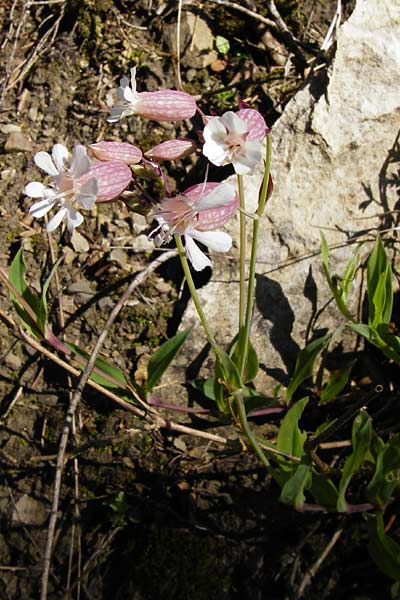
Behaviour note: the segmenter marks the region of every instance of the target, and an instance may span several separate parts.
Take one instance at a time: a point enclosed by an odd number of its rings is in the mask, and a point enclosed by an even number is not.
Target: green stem
[[[258,207],[256,212],[257,218],[253,222],[253,230],[251,254],[249,269],[249,273],[247,293],[247,302],[245,319],[242,337],[239,370],[240,377],[243,377],[245,367],[247,358],[254,301],[255,277],[259,229],[260,222],[263,215],[267,198],[270,175],[271,151],[271,143],[269,134],[266,135],[266,157],[263,181],[260,190]]]
[[[251,447],[254,451],[264,466],[269,470],[269,462],[267,458],[258,443],[254,435],[249,426],[246,413],[244,401],[239,392],[234,395],[237,408],[237,415],[238,415],[242,430],[246,437]]]
[[[246,291],[245,292],[246,277],[246,216],[243,211],[245,210],[245,204],[243,184],[243,176],[237,175],[239,202],[239,208],[241,209],[239,213],[240,235],[240,261],[239,272],[240,276],[239,299],[239,330],[244,326],[245,311]]]
[[[174,237],[178,251],[178,253],[182,266],[187,284],[194,304],[203,327],[205,334],[215,353],[218,354],[219,348],[215,340],[208,323],[203,310],[201,304],[192,276],[182,241],[181,236],[175,235]]]

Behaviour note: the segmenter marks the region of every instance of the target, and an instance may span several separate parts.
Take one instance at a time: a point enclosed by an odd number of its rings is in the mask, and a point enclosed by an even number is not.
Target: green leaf
[[[90,376],[92,380],[106,388],[113,390],[127,388],[128,382],[122,371],[102,358],[98,357],[95,362],[95,366]],[[73,343],[65,343],[76,355],[86,359],[80,365],[83,371],[84,368],[91,355]]]
[[[150,393],[160,380],[163,374],[182,347],[186,340],[192,328],[190,327],[179,333],[165,342],[154,352],[149,361],[147,371],[147,380],[145,388],[146,394]]]
[[[26,268],[23,257],[22,246],[16,254],[11,264],[8,276],[9,281],[19,296],[10,292],[10,296],[16,310],[27,329],[31,334],[40,339],[45,336],[44,324],[40,319],[40,300],[37,294],[31,291],[25,279]]]
[[[337,371],[332,372],[327,383],[321,393],[320,399],[322,403],[328,402],[335,398],[343,390],[347,383],[351,372],[352,366],[348,367],[348,368]]]
[[[367,495],[370,500],[383,507],[392,496],[394,492],[400,485],[398,477],[398,472],[400,468],[400,434],[395,434],[385,445],[381,446],[376,459],[376,466],[374,474],[367,488]]]
[[[367,274],[367,284],[369,307],[369,325],[373,328],[383,323],[389,323],[391,318],[393,303],[392,274],[391,266],[382,243],[380,236],[378,236],[375,244],[368,261]]]
[[[353,282],[356,271],[358,266],[359,260],[359,253],[361,245],[360,243],[355,249],[352,254],[346,266],[345,271],[341,280],[340,287],[341,298],[345,306],[347,306],[348,295],[351,283]]]
[[[298,510],[300,510],[305,500],[304,490],[310,486],[312,477],[311,474],[311,465],[300,463],[297,467],[293,475],[284,483],[279,499],[282,503],[293,505]]]
[[[338,512],[346,512],[347,508],[347,504],[345,496],[347,489],[353,475],[360,467],[364,461],[369,450],[372,434],[372,430],[371,419],[365,410],[361,410],[359,414],[354,420],[352,430],[352,446],[353,450],[351,455],[347,457],[343,468],[342,475],[339,487],[339,495],[337,503],[337,508]]]
[[[286,396],[286,402],[289,403],[295,391],[303,381],[312,375],[313,366],[318,355],[329,342],[330,338],[330,334],[326,334],[326,335],[312,341],[298,354],[296,362],[294,374],[293,374],[287,389]]]
[[[39,308],[39,314],[38,316],[40,325],[44,330],[48,315],[47,298],[47,294],[48,288],[57,270],[59,265],[64,258],[62,255],[56,262],[53,266],[49,275],[42,287]]]
[[[256,377],[259,367],[259,362],[257,354],[250,340],[248,340],[247,351],[247,355],[244,368],[243,379],[243,383],[248,383]],[[240,363],[243,341],[242,330],[234,339],[229,349],[229,355],[237,367]]]
[[[302,457],[304,444],[307,437],[306,433],[300,431],[298,423],[305,407],[307,404],[309,399],[305,397],[294,404],[288,411],[281,423],[278,434],[277,441],[277,449],[283,453],[298,457]]]
[[[387,535],[384,530],[383,514],[379,512],[375,514],[365,514],[370,540],[368,546],[368,550],[372,558],[379,568],[388,576],[397,581],[400,581],[400,545]]]
[[[224,55],[228,53],[230,49],[230,45],[229,40],[224,37],[218,34],[215,38],[215,46],[219,53]]]
[[[324,506],[334,508],[336,507],[338,496],[338,491],[331,479],[327,478],[325,474],[317,473],[313,468],[312,475],[312,481],[309,489],[311,494],[314,498],[316,502]]]
[[[346,304],[349,288],[357,266],[357,254],[353,253],[346,267],[345,273],[343,279],[331,276],[329,268],[329,249],[325,238],[322,232],[320,232],[321,240],[321,250],[322,266],[325,277],[338,307],[342,314],[348,319],[352,320],[352,316],[348,309]]]

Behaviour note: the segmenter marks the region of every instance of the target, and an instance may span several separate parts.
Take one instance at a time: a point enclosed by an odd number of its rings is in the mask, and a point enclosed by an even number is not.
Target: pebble
[[[31,140],[28,135],[22,132],[18,131],[12,131],[8,136],[5,143],[4,147],[5,153],[20,152],[31,152],[33,148]]]

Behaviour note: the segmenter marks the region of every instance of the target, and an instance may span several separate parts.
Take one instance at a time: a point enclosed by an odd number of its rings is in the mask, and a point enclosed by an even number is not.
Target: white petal
[[[66,206],[63,206],[50,220],[47,225],[46,228],[47,231],[50,232],[54,231],[60,224],[65,216],[66,216],[68,210]]]
[[[44,216],[54,205],[56,203],[56,199],[45,199],[40,201],[33,204],[29,209],[30,214],[35,218],[40,218]]]
[[[217,166],[223,165],[228,158],[228,153],[224,148],[224,144],[219,143],[214,140],[210,139],[210,140],[205,142],[203,146],[203,153],[211,162]]]
[[[220,117],[213,117],[206,125],[203,132],[204,140],[206,141],[213,140],[221,144],[224,144],[227,136],[227,131]]]
[[[192,208],[196,210],[203,210],[213,208],[221,207],[226,205],[233,201],[236,192],[232,185],[228,183],[222,183],[206,195],[202,197],[196,202]]]
[[[221,120],[226,127],[229,131],[231,133],[242,135],[248,131],[248,126],[246,122],[235,114],[233,111],[228,111],[222,115]]]
[[[112,123],[116,122],[122,118],[126,116],[128,116],[134,114],[133,110],[130,109],[125,106],[120,105],[116,105],[111,108],[110,115],[107,119],[108,122]]]
[[[251,141],[247,142],[244,142],[239,153],[238,151],[232,161],[236,173],[240,175],[251,174],[261,161],[263,154],[263,144],[259,141]]]
[[[35,198],[40,198],[44,197],[44,192],[47,188],[42,183],[38,182],[30,182],[25,186],[24,190],[24,194],[30,197]]]
[[[69,157],[69,153],[66,147],[62,144],[54,144],[52,151],[52,158],[57,169],[59,173],[65,171],[65,162]]]
[[[95,203],[96,197],[98,190],[98,180],[95,178],[93,178],[84,184],[79,186],[79,190],[75,193],[75,200],[85,209],[91,209]]]
[[[136,86],[136,67],[132,67],[130,72],[131,74],[131,87],[133,94],[136,94],[137,89]]]
[[[56,177],[59,173],[51,157],[48,153],[43,151],[38,151],[34,157],[34,161],[37,166],[48,174]]]
[[[204,254],[196,244],[190,235],[184,235],[185,241],[185,250],[187,257],[193,266],[196,271],[200,271],[212,264],[208,257]]]
[[[81,176],[89,171],[91,165],[91,161],[87,155],[87,152],[85,147],[81,145],[76,145],[73,150],[72,158],[71,162],[70,171],[74,179],[77,179]]]
[[[71,231],[82,223],[84,219],[81,213],[78,212],[72,205],[68,204],[67,205],[67,209],[68,213],[67,218],[67,225],[69,230]]]
[[[130,87],[126,87],[125,89],[124,87],[123,98],[124,100],[129,103],[132,104],[134,103],[136,99],[136,95],[135,92],[132,91]]]
[[[229,251],[232,245],[232,239],[230,235],[224,232],[220,231],[211,231],[205,232],[194,229],[191,229],[186,232],[192,237],[209,248],[215,251],[221,252],[225,252]]]

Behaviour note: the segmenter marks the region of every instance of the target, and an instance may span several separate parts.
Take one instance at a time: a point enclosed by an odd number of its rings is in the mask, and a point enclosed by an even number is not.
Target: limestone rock
[[[252,339],[263,365],[261,371],[286,384],[293,369],[296,354],[314,334],[339,325],[340,315],[332,303],[319,314],[331,295],[322,274],[319,252],[320,230],[324,232],[330,246],[333,271],[341,272],[354,247],[347,243],[361,236],[367,230],[385,222],[376,215],[389,212],[398,200],[395,186],[391,185],[399,157],[400,90],[400,6],[398,0],[358,0],[354,12],[339,32],[336,51],[331,64],[313,74],[288,105],[272,131],[274,191],[261,226],[257,273],[256,300]],[[214,266],[211,281],[199,291],[203,308],[220,340],[227,342],[236,332],[238,284],[235,264],[222,254],[213,258]],[[202,346],[200,329],[194,307],[190,303],[185,314],[183,326],[196,323],[191,342],[199,352]],[[245,186],[246,198],[256,203],[262,172],[247,179]],[[233,221],[226,227],[238,241],[238,223]],[[275,382],[268,378],[262,385],[272,388]],[[365,257],[372,245],[365,244]],[[386,225],[394,223],[387,218]]]

